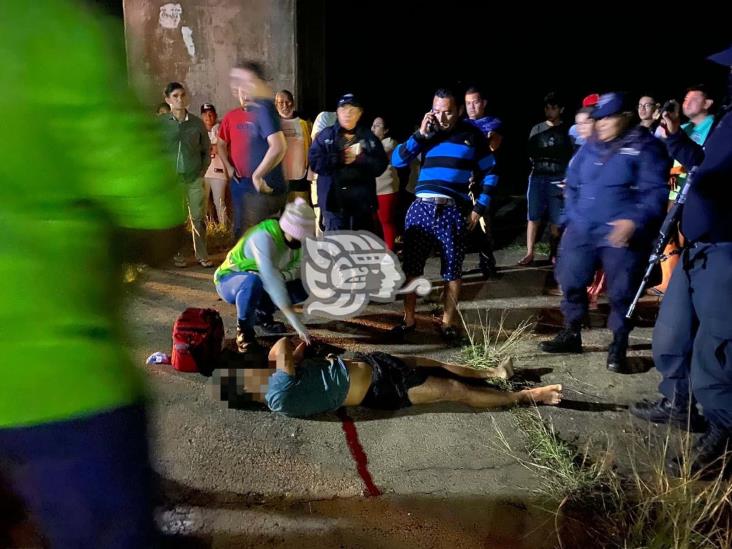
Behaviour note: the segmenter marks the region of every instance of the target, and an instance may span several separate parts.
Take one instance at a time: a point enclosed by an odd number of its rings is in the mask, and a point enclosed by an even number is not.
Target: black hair
[[[466,89],[465,94],[466,96],[470,94],[478,94],[482,100],[486,99],[485,98],[480,88],[476,85],[471,85]]]
[[[455,94],[451,89],[447,88],[439,88],[434,92],[434,97],[438,98],[451,99],[456,106],[459,107],[461,103],[460,102]]]
[[[713,99],[710,92],[709,87],[702,83],[701,83],[691,86],[686,89],[685,94],[694,91],[698,91],[702,93],[706,99]]]
[[[165,96],[168,97],[176,90],[180,89],[184,89],[184,87],[181,83],[177,82],[171,82],[165,87],[164,92]]]
[[[557,92],[551,91],[544,96],[543,103],[544,106],[552,105],[561,107],[565,106],[563,101]]]
[[[246,59],[242,59],[237,62],[234,66],[234,68],[239,69],[246,70],[253,73],[255,76],[261,80],[267,80],[266,73],[265,69],[263,64],[257,61]]]

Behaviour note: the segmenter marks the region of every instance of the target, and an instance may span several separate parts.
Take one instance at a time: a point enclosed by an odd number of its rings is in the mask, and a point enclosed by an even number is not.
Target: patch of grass
[[[615,518],[619,530],[625,533],[623,541],[626,547],[673,548],[732,548],[732,482],[719,476],[711,481],[701,482],[698,474],[692,474],[689,465],[692,459],[692,437],[688,434],[681,435],[680,450],[684,465],[680,478],[670,477],[665,467],[670,448],[671,434],[670,429],[659,447],[653,445],[650,441],[644,444],[636,441],[629,451],[631,467],[630,481],[625,491],[624,508]],[[728,454],[726,459],[732,458],[732,454]]]
[[[525,435],[526,439],[525,449],[528,454],[528,459],[521,457],[513,450],[503,432],[493,423],[497,433],[501,451],[510,455],[526,468],[540,475],[541,481],[539,491],[542,495],[561,500],[574,499],[598,490],[602,493],[617,492],[616,479],[610,459],[610,453],[606,452],[603,459],[596,461],[589,461],[589,447],[581,451],[574,445],[560,438],[552,423],[544,420],[535,406],[531,408],[518,408],[513,410],[513,418],[517,430]]]
[[[206,223],[206,240],[209,253],[216,253],[222,251],[226,251],[231,247],[232,237],[231,229],[227,226],[216,223],[209,220]]]
[[[514,410],[515,425],[525,436],[527,457],[513,448],[502,431],[494,424],[498,439],[497,449],[513,458],[524,467],[539,475],[538,492],[554,506],[559,546],[564,547],[560,517],[593,539],[596,547],[667,549],[732,548],[732,483],[719,477],[709,482],[702,482],[686,468],[681,478],[673,478],[666,471],[665,465],[671,438],[670,429],[659,446],[649,437],[645,444],[635,438],[629,448],[630,473],[622,474],[615,465],[611,444],[594,459],[589,458],[593,449],[588,445],[582,450],[560,438],[550,421],[544,420],[536,408]],[[686,463],[690,463],[691,437],[687,434],[681,437],[681,452]]]
[[[550,246],[548,242],[540,241],[535,243],[534,252],[536,256],[540,255],[544,255],[548,256],[550,253]],[[511,251],[518,251],[526,249],[526,243],[524,239],[517,240],[508,245],[503,249]]]
[[[475,369],[483,370],[497,367],[506,359],[515,357],[520,344],[528,339],[535,323],[529,320],[523,321],[514,329],[509,331],[505,327],[505,319],[506,313],[504,312],[495,330],[490,320],[484,321],[478,312],[479,325],[477,329],[469,329],[463,317],[463,324],[469,342],[460,350],[459,357],[460,363]]]

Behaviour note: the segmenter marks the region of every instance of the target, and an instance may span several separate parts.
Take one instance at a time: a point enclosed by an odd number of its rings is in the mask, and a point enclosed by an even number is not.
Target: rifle
[[[626,314],[626,319],[632,318],[639,299],[643,294],[656,264],[667,259],[663,252],[670,240],[673,230],[680,218],[687,195],[697,168],[695,166],[689,173],[682,191],[678,194],[671,208],[668,212],[662,224],[655,244],[652,252],[649,258],[647,267],[639,288]]]

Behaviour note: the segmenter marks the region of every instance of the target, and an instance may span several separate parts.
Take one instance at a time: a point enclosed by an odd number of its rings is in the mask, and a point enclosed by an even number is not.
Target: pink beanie
[[[308,236],[313,236],[315,233],[315,214],[313,210],[302,197],[298,197],[292,202],[287,204],[283,213],[279,221],[280,226],[284,232],[301,241]]]

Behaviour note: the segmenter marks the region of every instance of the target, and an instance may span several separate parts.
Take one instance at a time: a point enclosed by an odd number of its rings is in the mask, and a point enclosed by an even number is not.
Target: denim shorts
[[[563,177],[557,176],[530,175],[528,185],[527,197],[528,207],[528,221],[541,221],[546,217],[549,223],[555,225],[560,225],[563,206],[563,192],[559,185]]]

